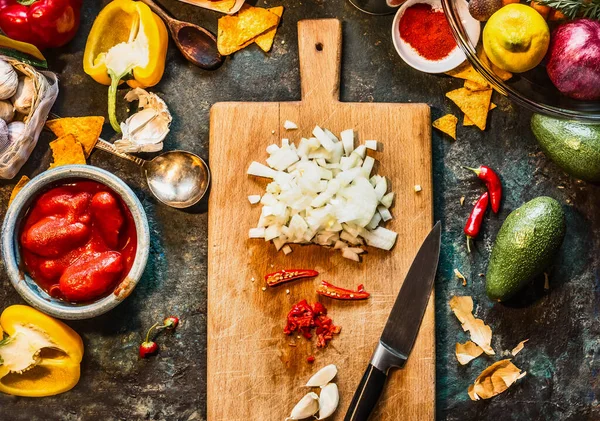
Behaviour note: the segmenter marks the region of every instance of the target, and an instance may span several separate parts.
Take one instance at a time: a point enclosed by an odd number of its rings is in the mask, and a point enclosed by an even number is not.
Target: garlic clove
[[[317,394],[313,392],[309,392],[296,404],[291,413],[290,417],[286,418],[286,421],[300,420],[305,419],[314,415],[319,411],[319,398]]]
[[[0,60],[0,100],[4,100],[9,99],[16,93],[19,82],[18,74],[14,69],[12,65],[3,60]]]
[[[321,369],[310,378],[306,385],[308,387],[319,387],[327,385],[337,374],[337,367],[333,364],[329,364],[331,365],[326,366]]]
[[[322,388],[319,399],[319,416],[318,420],[323,420],[327,418],[333,414],[336,410],[338,406],[339,402],[339,391],[337,385],[334,383],[329,383]]]
[[[16,92],[11,99],[14,106],[17,112],[24,114],[29,114],[30,111],[33,104],[35,87],[34,86],[34,80],[30,77],[19,77],[19,81],[18,86]]]

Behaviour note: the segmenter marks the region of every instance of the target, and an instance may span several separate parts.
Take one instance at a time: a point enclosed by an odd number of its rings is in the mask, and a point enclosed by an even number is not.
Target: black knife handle
[[[343,421],[367,421],[379,399],[386,384],[387,374],[370,364],[369,364],[355,393],[345,417]]]

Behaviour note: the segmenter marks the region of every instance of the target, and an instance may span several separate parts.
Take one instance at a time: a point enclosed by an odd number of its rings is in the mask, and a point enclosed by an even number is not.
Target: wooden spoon
[[[224,59],[218,51],[216,37],[209,31],[197,25],[175,19],[168,14],[158,5],[152,0],[140,0],[147,5],[160,17],[164,20],[168,27],[175,43],[177,47],[188,61],[203,69],[210,70],[216,69],[222,65]]]

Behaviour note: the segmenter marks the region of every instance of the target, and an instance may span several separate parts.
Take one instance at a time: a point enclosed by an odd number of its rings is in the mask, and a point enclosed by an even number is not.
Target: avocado
[[[510,298],[543,271],[551,262],[555,254],[561,246],[566,230],[564,213],[559,202],[552,198],[542,196],[531,200],[509,214],[498,233],[491,255],[486,277],[486,288],[488,296],[494,301],[504,301]]]
[[[541,148],[545,154],[568,174],[579,179],[594,183],[600,183],[600,125],[587,124],[573,121],[556,119],[538,114],[534,114],[531,121],[531,128]]]

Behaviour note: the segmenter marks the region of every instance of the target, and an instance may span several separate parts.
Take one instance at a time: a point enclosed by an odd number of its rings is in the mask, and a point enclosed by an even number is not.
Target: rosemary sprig
[[[569,19],[574,19],[578,17],[583,17],[593,19],[600,20],[600,0],[538,0],[537,3],[551,7],[560,11]]]

